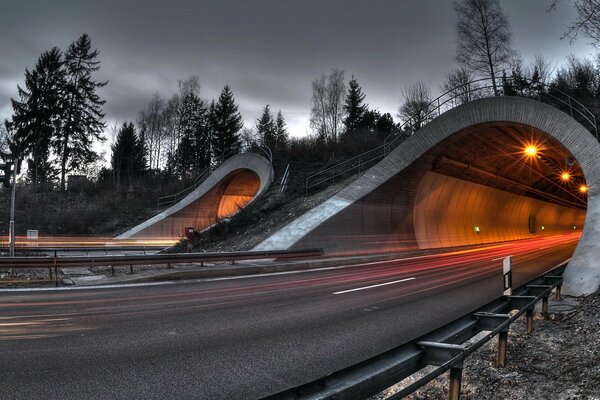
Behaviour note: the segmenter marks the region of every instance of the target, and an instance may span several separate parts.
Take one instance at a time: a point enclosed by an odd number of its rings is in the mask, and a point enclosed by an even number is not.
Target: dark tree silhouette
[[[279,110],[276,117],[275,123],[276,143],[275,150],[283,150],[287,148],[288,142],[288,135],[286,123],[283,116],[281,110]]]
[[[19,100],[11,99],[13,110],[12,121],[7,122],[7,127],[13,131],[20,158],[27,157],[29,180],[34,183],[46,183],[52,180],[54,173],[52,166],[49,160],[51,140],[59,134],[63,120],[62,109],[58,106],[62,100],[62,93],[65,83],[65,74],[61,53],[59,49],[55,47],[50,50],[42,53],[32,71],[25,70],[25,88],[18,87]]]
[[[277,132],[273,118],[268,104],[264,108],[260,118],[257,121],[256,126],[256,130],[259,136],[260,142],[273,150],[276,148],[277,142]]]
[[[144,144],[138,137],[134,125],[131,123],[124,123],[119,131],[115,142],[111,147],[112,152],[111,163],[114,178],[114,182],[118,185],[129,183],[139,179],[143,174],[145,169]]]
[[[182,103],[180,123],[181,127],[182,137],[177,149],[174,160],[174,170],[183,178],[192,178],[200,173],[201,171],[210,166],[211,159],[210,148],[210,135],[207,118],[207,110],[202,100],[195,93],[191,92],[184,96]]]
[[[95,140],[105,140],[101,133],[105,127],[103,120],[104,114],[102,110],[105,100],[101,100],[96,91],[107,84],[107,82],[99,82],[92,79],[92,74],[100,69],[100,63],[97,59],[99,54],[98,50],[92,50],[90,36],[84,34],[70,45],[64,55],[64,63],[66,74],[60,104],[63,115],[62,129],[58,130],[52,142],[52,146],[60,159],[60,182],[61,190],[65,190],[65,183],[66,173],[96,160],[98,156],[92,147]]]
[[[353,133],[363,128],[363,118],[368,109],[368,105],[363,104],[366,95],[362,91],[362,89],[355,78],[353,76],[349,83],[348,92],[345,100],[344,109],[346,116],[343,122],[344,122],[345,134]]]
[[[211,145],[214,162],[219,163],[232,154],[239,152],[241,145],[241,141],[239,133],[243,126],[242,117],[234,100],[233,93],[229,86],[225,86],[221,93],[217,103],[211,105],[209,118],[211,126]]]

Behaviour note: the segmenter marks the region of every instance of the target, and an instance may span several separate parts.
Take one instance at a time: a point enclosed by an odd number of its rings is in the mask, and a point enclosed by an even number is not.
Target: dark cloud
[[[295,136],[308,132],[308,119],[312,80],[321,73],[336,68],[345,70],[348,77],[354,74],[362,85],[371,106],[395,115],[402,86],[417,80],[425,80],[436,94],[447,72],[455,66],[453,59],[455,45],[454,24],[456,20],[449,0],[400,1],[386,0],[369,2],[356,0],[282,1],[127,1],[3,0],[0,10],[0,46],[3,54],[0,60],[0,116],[9,116],[9,98],[16,96],[16,85],[22,82],[24,69],[32,67],[41,52],[54,46],[65,48],[83,32],[90,34],[94,45],[101,51],[102,68],[97,77],[111,82],[101,92],[108,101],[105,108],[108,122],[133,120],[155,91],[166,99],[175,92],[178,80],[193,74],[200,76],[203,98],[216,98],[223,86],[228,83],[233,89],[247,124],[253,124],[265,103],[283,111]],[[563,2],[554,13],[545,12],[550,1],[507,0],[502,3],[513,28],[516,48],[527,61],[540,52],[555,62],[561,62],[567,54],[588,55],[592,50],[583,40],[572,46],[558,38],[574,15],[569,2]]]

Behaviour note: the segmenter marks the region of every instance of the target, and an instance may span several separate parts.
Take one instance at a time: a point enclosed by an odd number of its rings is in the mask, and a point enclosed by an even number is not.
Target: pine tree
[[[353,76],[349,83],[349,87],[345,101],[344,108],[346,115],[344,122],[345,133],[353,133],[363,128],[362,124],[362,120],[366,111],[368,110],[368,105],[363,104],[366,95],[362,93],[362,89],[355,78]]]
[[[241,141],[239,133],[243,126],[242,117],[234,100],[233,94],[229,86],[225,86],[221,93],[218,101],[212,109],[211,118],[211,144],[213,159],[216,163],[220,163],[230,156],[238,152],[241,147]]]
[[[202,101],[195,93],[187,93],[182,101],[180,121],[182,136],[174,158],[175,170],[183,179],[190,178],[198,174],[204,169],[210,165],[211,158],[210,151],[210,133],[208,127],[207,114],[207,110]]]
[[[279,110],[276,118],[275,125],[276,139],[276,143],[275,150],[283,150],[287,148],[288,142],[288,134],[286,124],[281,110]]]
[[[115,142],[111,147],[112,152],[111,163],[114,179],[116,184],[129,183],[141,177],[145,169],[145,163],[144,146],[142,142],[138,137],[134,126],[132,122],[128,123],[124,123],[119,131]]]
[[[106,125],[102,121],[104,115],[102,107],[106,100],[101,100],[95,90],[104,86],[108,83],[92,80],[92,73],[99,70],[100,63],[97,59],[99,50],[92,50],[90,38],[86,33],[70,45],[64,56],[64,61],[67,75],[62,102],[64,117],[63,127],[54,139],[52,145],[60,160],[61,178],[61,189],[65,190],[65,176],[67,172],[97,159],[98,155],[93,151],[92,147],[94,140],[104,140],[101,134]]]
[[[273,150],[276,148],[277,142],[277,134],[275,124],[272,115],[270,111],[269,105],[266,105],[263,110],[261,117],[257,119],[256,128],[259,138],[262,144],[268,147]]]
[[[19,101],[11,99],[13,110],[12,120],[8,125],[15,133],[15,138],[20,158],[29,156],[28,162],[29,180],[34,183],[46,183],[52,180],[54,173],[52,166],[49,160],[51,139],[57,135],[61,128],[62,118],[62,110],[59,106],[65,81],[65,75],[61,53],[59,49],[55,47],[50,50],[42,53],[32,71],[25,70],[25,89],[18,87]]]

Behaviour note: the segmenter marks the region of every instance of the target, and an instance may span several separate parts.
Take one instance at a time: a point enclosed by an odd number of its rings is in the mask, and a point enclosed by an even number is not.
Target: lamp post
[[[17,167],[17,163],[16,161],[13,170],[13,177],[11,197],[11,206],[9,228],[9,257],[15,257],[15,226],[14,228],[15,223],[14,218],[15,220],[15,207],[16,189]]]

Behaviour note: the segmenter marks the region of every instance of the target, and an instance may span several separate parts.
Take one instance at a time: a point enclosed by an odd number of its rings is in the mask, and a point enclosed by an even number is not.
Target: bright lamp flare
[[[537,147],[533,145],[530,145],[526,147],[524,151],[526,155],[532,157],[537,155],[538,151]]]
[[[566,172],[563,172],[561,175],[561,179],[564,181],[569,181],[571,177],[570,173]]]
[[[581,185],[579,189],[581,193],[586,193],[588,191],[588,187],[585,185]]]

